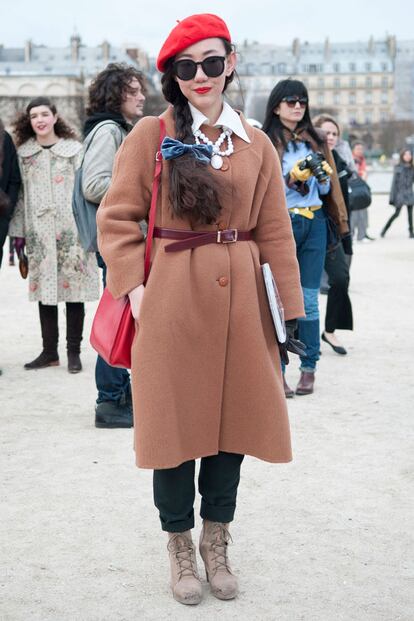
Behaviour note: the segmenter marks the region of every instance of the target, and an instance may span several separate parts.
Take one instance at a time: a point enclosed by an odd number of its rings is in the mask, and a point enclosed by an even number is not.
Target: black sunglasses
[[[282,99],[282,101],[286,103],[290,108],[294,108],[297,102],[298,103],[299,102],[301,108],[305,108],[307,106],[308,102],[308,98],[306,97],[300,97],[293,95],[289,96],[287,96]]]
[[[179,60],[173,63],[174,74],[181,80],[186,81],[193,79],[196,75],[198,66],[201,66],[204,73],[207,77],[215,78],[219,76],[224,72],[225,62],[225,57],[221,56],[210,56],[199,62],[196,62],[190,59]]]

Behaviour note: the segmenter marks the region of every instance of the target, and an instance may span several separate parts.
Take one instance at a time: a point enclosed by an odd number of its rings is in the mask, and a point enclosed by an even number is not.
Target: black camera
[[[325,160],[325,158],[321,152],[311,153],[312,154],[307,155],[299,165],[300,170],[310,169],[310,170],[319,183],[326,183],[330,176],[323,170],[322,164]]]

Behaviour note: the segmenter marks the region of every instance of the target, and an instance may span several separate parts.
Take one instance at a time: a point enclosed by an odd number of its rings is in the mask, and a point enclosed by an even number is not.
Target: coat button
[[[223,287],[227,286],[228,282],[228,278],[223,276],[218,279],[218,281],[220,286]]]

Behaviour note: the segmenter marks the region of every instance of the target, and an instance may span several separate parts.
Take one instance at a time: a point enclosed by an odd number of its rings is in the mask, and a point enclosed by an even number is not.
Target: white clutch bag
[[[271,270],[268,263],[264,263],[261,267],[269,305],[276,335],[280,344],[284,344],[287,340],[287,336],[284,315],[284,311],[280,296]]]

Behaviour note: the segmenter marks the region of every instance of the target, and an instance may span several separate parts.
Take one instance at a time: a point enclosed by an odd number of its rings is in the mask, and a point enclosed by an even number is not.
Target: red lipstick
[[[195,90],[196,93],[200,94],[204,94],[208,93],[211,89],[211,87],[201,87]]]

